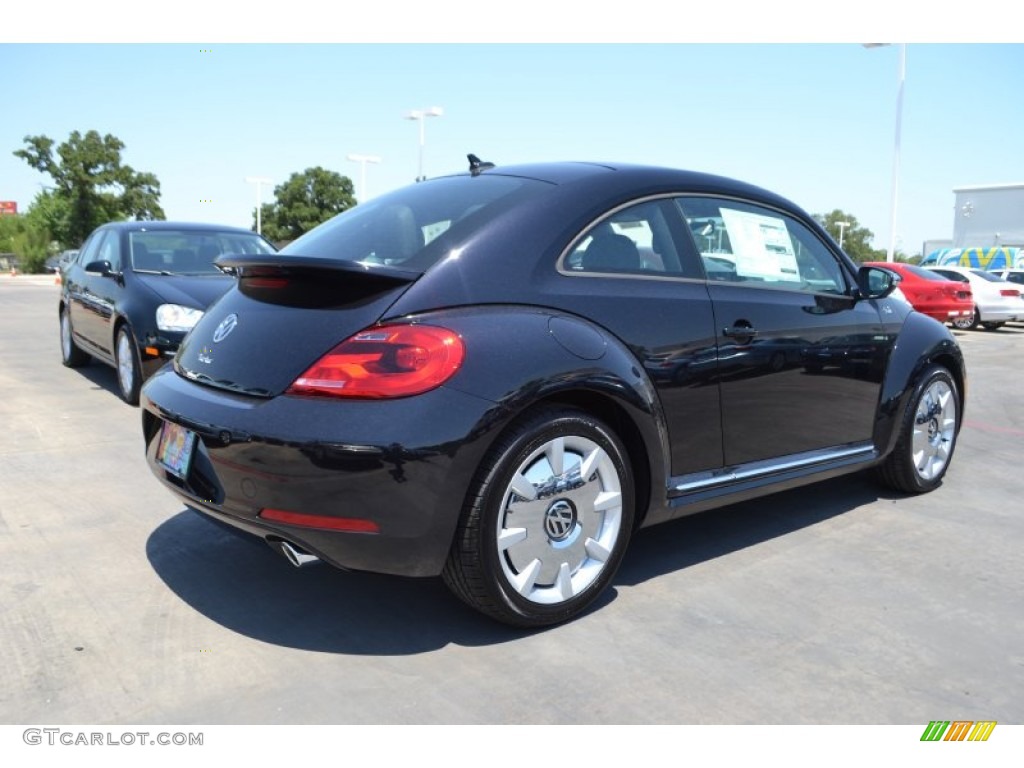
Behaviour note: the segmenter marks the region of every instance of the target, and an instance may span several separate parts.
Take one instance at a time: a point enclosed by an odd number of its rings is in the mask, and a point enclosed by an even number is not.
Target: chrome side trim
[[[692,493],[801,469],[838,462],[847,463],[859,459],[866,461],[876,457],[877,453],[873,445],[868,443],[836,449],[827,449],[798,454],[780,459],[769,460],[704,472],[694,473],[673,478],[669,493],[674,496]]]

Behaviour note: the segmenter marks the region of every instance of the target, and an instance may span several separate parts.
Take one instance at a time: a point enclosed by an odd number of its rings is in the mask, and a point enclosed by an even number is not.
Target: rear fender
[[[638,486],[648,487],[654,505],[664,505],[669,469],[668,431],[665,416],[654,386],[631,351],[613,335],[585,319],[548,309],[512,306],[493,306],[435,312],[416,316],[415,321],[442,325],[459,333],[465,345],[465,361],[456,375],[443,385],[496,403],[479,427],[489,446],[512,421],[541,401],[561,400],[586,407],[588,402],[613,404],[616,412],[625,416],[641,439],[646,457],[645,477],[638,479]]]

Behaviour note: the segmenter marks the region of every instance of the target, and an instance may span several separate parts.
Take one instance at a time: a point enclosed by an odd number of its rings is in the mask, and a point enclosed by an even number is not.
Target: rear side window
[[[475,177],[471,176],[446,177],[411,186],[358,205],[322,224],[285,247],[280,253],[391,266],[423,273],[471,233],[516,205],[551,188],[546,182],[487,174]]]
[[[565,274],[607,274],[655,277],[676,277],[699,278],[699,271],[681,256],[672,232],[673,222],[678,222],[678,213],[670,199],[650,200],[624,207],[606,216],[582,235],[561,262],[560,269]]]
[[[746,283],[750,286],[827,293],[847,293],[848,285],[837,259],[818,237],[802,223],[782,212],[748,203],[725,199],[686,197],[678,200],[709,280]]]

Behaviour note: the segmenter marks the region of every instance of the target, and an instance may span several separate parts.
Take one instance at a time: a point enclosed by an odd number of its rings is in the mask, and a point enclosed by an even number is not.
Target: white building
[[[954,215],[952,247],[961,248],[1002,246],[1024,248],[1024,183],[964,187],[953,190],[956,197]]]

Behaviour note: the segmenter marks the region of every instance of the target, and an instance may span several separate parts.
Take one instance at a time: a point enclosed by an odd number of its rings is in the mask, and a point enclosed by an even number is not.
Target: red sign
[[[17,203],[13,201],[0,201],[0,215],[13,215],[17,214]]]

